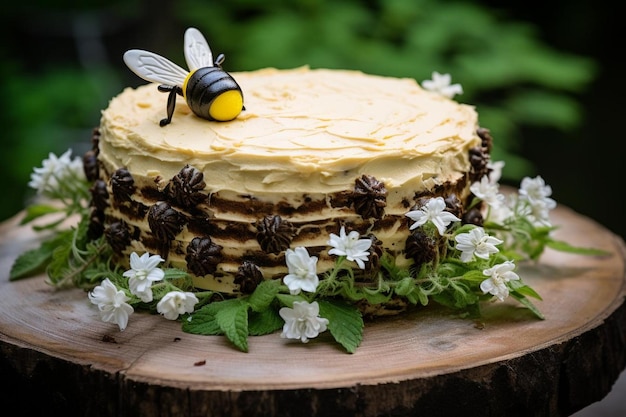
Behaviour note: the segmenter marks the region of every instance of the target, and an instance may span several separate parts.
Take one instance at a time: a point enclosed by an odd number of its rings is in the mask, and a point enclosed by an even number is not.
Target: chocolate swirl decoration
[[[185,260],[186,260],[188,270],[195,275],[199,276],[203,276],[214,273],[217,269],[217,265],[222,261],[222,247],[212,242],[211,238],[207,236],[208,237],[197,237],[193,238],[187,247]]]
[[[483,226],[484,222],[484,218],[481,210],[482,202],[479,206],[471,208],[470,210],[465,213],[462,219],[463,224],[473,224],[477,226]]]
[[[450,194],[444,199],[446,206],[446,210],[454,215],[459,218],[462,216],[463,210],[463,205],[459,199],[456,194]]]
[[[256,224],[257,230],[256,239],[265,253],[272,253],[277,254],[289,248],[292,240],[295,235],[295,227],[287,221],[285,221],[279,215],[267,216]]]
[[[245,260],[239,267],[234,279],[234,283],[239,286],[240,292],[243,294],[251,294],[264,279],[262,272],[258,266],[249,260]]]
[[[99,176],[99,168],[97,158],[97,152],[94,150],[87,150],[83,155],[82,162],[83,160],[83,170],[86,177],[88,181],[95,181]]]
[[[108,206],[108,201],[109,195],[105,181],[99,179],[94,182],[92,186],[89,190],[91,194],[92,198],[91,205],[100,210],[104,211]]]
[[[91,207],[90,210],[88,227],[87,232],[87,238],[90,240],[95,240],[102,236],[104,232],[105,228],[104,223],[105,216],[103,211],[98,209],[94,207]]]
[[[429,236],[420,229],[417,229],[411,233],[407,239],[405,245],[405,256],[414,261],[415,266],[418,270],[422,265],[431,261],[435,258],[437,249],[437,242],[430,236]]]
[[[470,149],[469,152],[469,157],[472,170],[470,175],[470,179],[472,182],[481,180],[480,179],[489,173],[489,169],[487,166],[490,159],[490,153],[493,146],[493,140],[489,130],[485,128],[478,128],[476,132],[481,139],[481,145]]]
[[[111,185],[113,194],[115,199],[120,202],[126,201],[130,201],[135,189],[134,183],[134,179],[129,171],[125,168],[120,168],[111,176]]]
[[[185,217],[180,213],[174,209],[166,202],[159,202],[150,207],[148,214],[148,223],[152,232],[159,240],[166,241],[170,241],[174,239],[177,234],[181,231],[186,221]]]
[[[107,241],[111,247],[116,253],[120,253],[130,244],[131,240],[131,236],[127,224],[123,221],[119,221],[111,224],[104,230],[105,237]]]
[[[486,128],[479,127],[476,132],[477,132],[477,134],[481,139],[482,140],[481,145],[484,149],[485,148],[488,153],[491,152],[493,145],[493,139],[491,135],[490,130]]]
[[[201,171],[187,164],[181,171],[172,178],[164,190],[167,197],[173,203],[185,208],[192,208],[203,202],[207,199],[207,195],[201,192],[207,187],[203,179],[204,175]]]
[[[355,185],[352,199],[355,211],[364,218],[374,218],[379,219],[383,217],[386,204],[387,191],[383,182],[378,181],[375,177],[368,175],[364,175],[355,181]]]

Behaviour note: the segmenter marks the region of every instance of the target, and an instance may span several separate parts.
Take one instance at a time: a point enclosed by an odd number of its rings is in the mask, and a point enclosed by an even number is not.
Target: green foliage
[[[577,128],[581,119],[581,107],[572,94],[583,92],[596,74],[595,62],[588,58],[566,54],[551,48],[542,42],[532,25],[513,20],[495,10],[470,1],[437,2],[433,0],[388,0],[298,1],[276,0],[261,2],[238,0],[209,5],[199,0],[184,0],[184,7],[179,8],[180,20],[203,31],[215,49],[227,53],[227,70],[250,70],[266,67],[287,68],[301,66],[356,69],[375,74],[413,78],[419,81],[430,78],[432,71],[451,74],[453,81],[463,84],[464,93],[458,100],[478,107],[482,126],[490,129],[495,139],[494,157],[507,162],[507,179],[516,180],[533,172],[532,164],[519,156],[520,127],[527,126],[565,130]]]
[[[364,323],[360,313],[354,306],[343,301],[331,300],[319,300],[320,316],[329,319],[328,329],[338,343],[342,345],[348,353],[354,353],[361,342],[363,334]]]

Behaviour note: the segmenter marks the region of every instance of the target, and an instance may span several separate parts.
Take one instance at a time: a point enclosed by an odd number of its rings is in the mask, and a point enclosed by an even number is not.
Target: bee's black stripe
[[[191,76],[187,83],[186,96],[188,104],[194,113],[199,116],[206,119],[210,119],[209,110],[214,100],[220,95],[225,92],[233,90],[240,90],[239,86],[233,78],[226,72],[217,67],[206,67],[196,70]]]

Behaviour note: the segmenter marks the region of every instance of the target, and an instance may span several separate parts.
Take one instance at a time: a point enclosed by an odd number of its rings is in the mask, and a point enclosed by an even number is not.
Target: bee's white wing
[[[210,48],[206,40],[199,30],[192,28],[188,28],[185,33],[184,40],[184,53],[187,64],[190,71],[205,67],[213,67],[214,65],[212,53]]]
[[[149,51],[133,49],[126,52],[123,57],[125,63],[134,73],[143,79],[151,82],[155,82],[175,86],[182,86],[189,72],[165,58]]]

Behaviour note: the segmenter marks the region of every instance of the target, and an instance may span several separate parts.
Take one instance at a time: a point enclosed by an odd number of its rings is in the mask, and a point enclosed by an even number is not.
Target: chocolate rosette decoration
[[[462,217],[463,207],[461,202],[455,194],[451,194],[444,199],[446,206],[446,210],[454,215],[458,218]]]
[[[379,219],[383,216],[386,205],[386,201],[387,191],[384,184],[372,176],[364,175],[355,181],[355,186],[352,198],[355,211],[364,218],[374,218]]]
[[[472,181],[476,181],[480,180],[483,176],[489,174],[488,164],[490,157],[489,153],[484,148],[480,147],[474,147],[469,150],[469,158],[472,169],[470,174]]]
[[[89,191],[90,191],[92,198],[91,205],[95,207],[99,210],[103,211],[107,208],[109,195],[106,185],[105,181],[101,180],[96,180],[93,184]]]
[[[267,253],[272,253],[277,254],[289,248],[295,234],[295,227],[289,222],[284,220],[278,215],[267,216],[257,223],[257,235],[256,233],[257,240],[263,250]]]
[[[410,234],[405,243],[405,255],[408,259],[412,259],[414,261],[416,269],[419,269],[422,265],[431,261],[435,258],[437,249],[437,242],[436,240],[419,229],[417,229]]]
[[[467,212],[462,218],[462,224],[472,224],[478,226],[483,226],[484,222],[484,218],[481,209],[482,203],[480,206],[474,207]]]
[[[187,247],[185,260],[186,260],[188,270],[195,275],[200,276],[204,276],[208,274],[213,274],[216,270],[218,265],[222,259],[222,246],[215,244],[208,235],[207,237],[197,237],[193,238]]]
[[[471,181],[479,181],[481,178],[489,173],[488,164],[490,160],[490,153],[493,146],[493,140],[489,130],[485,128],[479,127],[476,132],[481,139],[481,145],[470,149],[469,152],[469,158],[472,169],[470,177]]]
[[[205,174],[193,167],[186,165],[183,169],[170,180],[164,191],[168,199],[174,203],[182,207],[189,208],[194,207],[203,202],[207,199],[207,195],[201,192],[207,187],[203,178]]]
[[[87,238],[90,240],[95,240],[102,236],[105,230],[104,225],[104,211],[91,207],[89,221],[87,232]]]
[[[111,223],[104,231],[106,240],[114,251],[117,253],[121,253],[126,247],[130,245],[131,237],[129,229],[126,223],[122,221]]]
[[[370,281],[374,278],[376,278],[381,266],[381,259],[384,253],[383,242],[374,235],[370,234],[363,237],[370,239],[372,243],[369,249],[369,255],[368,260],[365,264],[365,273],[363,277]]]
[[[487,152],[491,152],[493,145],[493,140],[489,129],[480,127],[476,130],[479,137],[480,137],[482,141],[481,145]]]
[[[166,202],[159,202],[149,208],[148,215],[148,224],[153,234],[159,239],[165,241],[170,241],[174,239],[177,234],[181,231],[185,223],[185,217],[173,208]]]
[[[120,168],[112,175],[111,180],[112,192],[116,200],[120,202],[126,201],[130,201],[132,196],[135,191],[134,180],[131,173],[125,168]]]
[[[83,170],[86,177],[88,181],[95,181],[99,176],[99,167],[97,159],[97,151],[92,149],[85,152],[82,157],[83,165]]]
[[[258,266],[252,262],[246,259],[239,267],[234,279],[234,283],[239,286],[240,292],[244,294],[251,294],[263,280],[263,276],[262,272]]]

